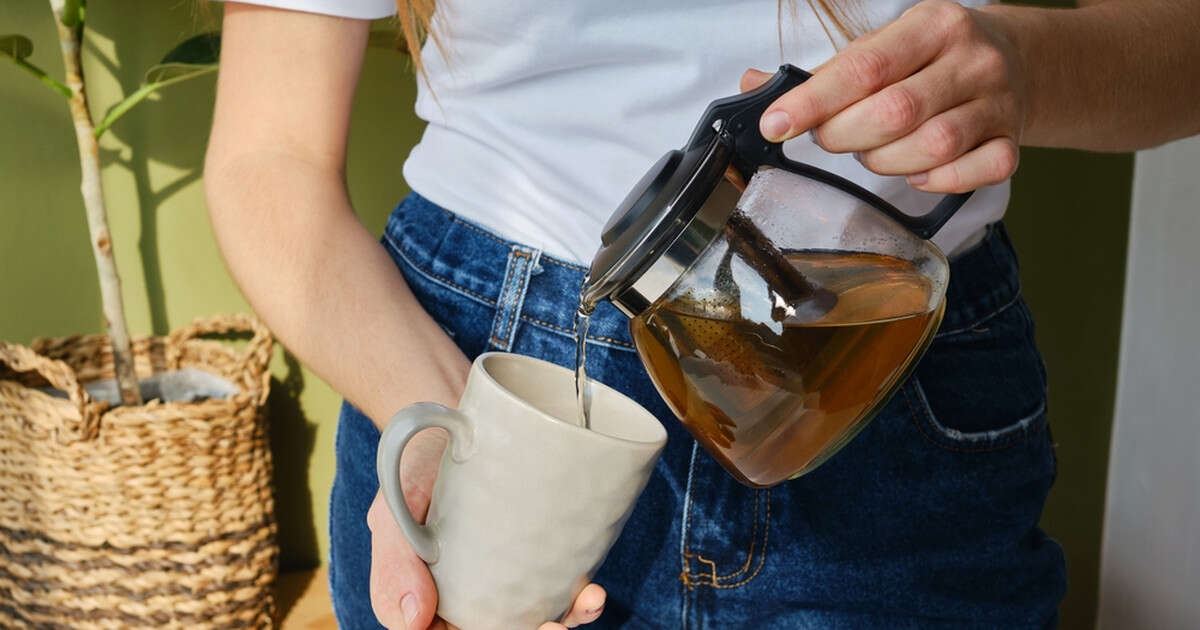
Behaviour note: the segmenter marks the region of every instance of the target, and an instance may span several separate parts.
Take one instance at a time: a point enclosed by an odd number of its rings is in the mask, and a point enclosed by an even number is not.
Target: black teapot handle
[[[874,206],[902,225],[906,229],[922,239],[927,240],[933,237],[972,195],[973,191],[964,193],[950,194],[943,197],[929,213],[917,216],[907,214],[874,193],[845,178],[831,172],[786,158],[778,144],[776,149],[769,152],[769,156],[760,164],[776,167],[826,183],[852,195]]]
[[[906,214],[875,194],[847,179],[825,170],[788,159],[783,152],[781,143],[771,142],[763,138],[759,130],[759,120],[768,106],[781,96],[813,75],[790,64],[784,64],[767,82],[755,89],[740,95],[720,99],[711,103],[689,141],[686,149],[709,144],[715,134],[733,143],[734,151],[733,165],[748,180],[760,166],[769,166],[779,168],[823,182],[842,190],[876,207],[916,235],[926,240],[934,236],[953,214],[965,204],[973,192],[951,194],[942,198],[931,212],[918,216]]]

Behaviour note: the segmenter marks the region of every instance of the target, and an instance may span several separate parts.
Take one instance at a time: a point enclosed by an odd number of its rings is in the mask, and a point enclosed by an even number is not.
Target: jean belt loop
[[[506,269],[500,294],[497,301],[497,309],[489,341],[490,346],[495,349],[507,352],[512,350],[518,327],[521,311],[532,273],[539,265],[541,250],[512,244],[507,260]]]

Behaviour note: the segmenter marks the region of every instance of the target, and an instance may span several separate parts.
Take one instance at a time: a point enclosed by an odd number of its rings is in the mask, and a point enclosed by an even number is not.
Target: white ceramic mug
[[[486,353],[474,361],[457,411],[432,403],[418,403],[404,408],[389,421],[378,446],[377,467],[382,490],[391,512],[414,549],[429,566],[439,592],[438,615],[463,630],[532,630],[545,621],[559,619],[594,573],[617,538],[667,439],[660,421],[634,401],[604,385],[592,382],[591,431],[572,423],[577,416],[573,372],[548,362],[514,354]],[[450,434],[450,445],[442,459],[425,525],[413,519],[399,485],[398,468],[401,452],[414,433],[437,426]]]

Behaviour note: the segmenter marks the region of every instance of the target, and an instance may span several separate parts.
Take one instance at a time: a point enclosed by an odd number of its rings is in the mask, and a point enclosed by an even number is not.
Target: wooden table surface
[[[276,590],[276,604],[283,615],[280,630],[337,630],[337,625],[332,610],[328,589],[328,578],[326,568],[309,571],[281,573],[277,579]]]

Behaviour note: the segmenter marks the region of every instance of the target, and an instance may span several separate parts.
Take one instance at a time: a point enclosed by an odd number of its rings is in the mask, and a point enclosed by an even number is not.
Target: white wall
[[[1168,630],[1200,628],[1200,138],[1192,138],[1136,155],[1117,398],[1102,553],[1099,627],[1105,630],[1152,628]]]

